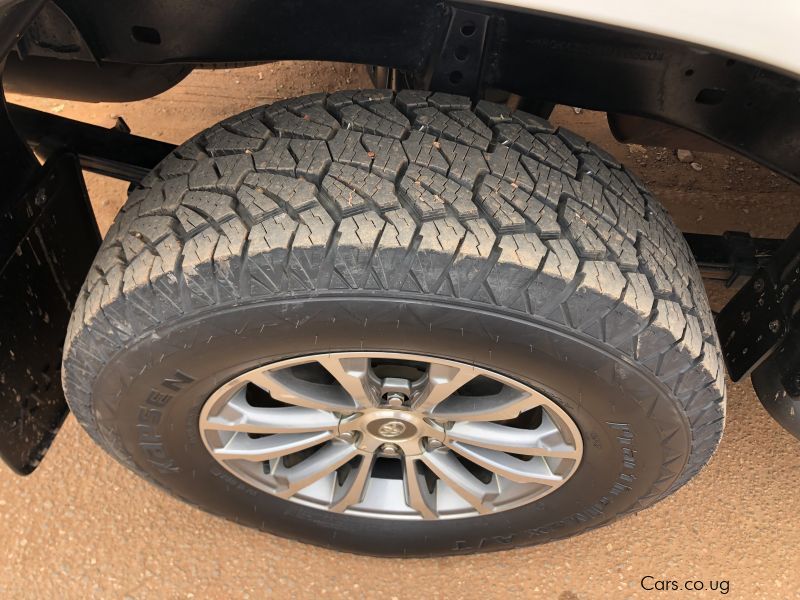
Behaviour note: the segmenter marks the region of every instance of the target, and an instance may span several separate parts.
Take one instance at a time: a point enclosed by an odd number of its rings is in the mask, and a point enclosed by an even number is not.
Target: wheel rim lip
[[[236,468],[231,461],[219,460],[214,453],[215,448],[208,436],[204,424],[213,413],[219,410],[220,405],[230,401],[234,393],[251,382],[247,378],[251,373],[284,369],[313,362],[322,358],[364,358],[405,360],[473,369],[479,374],[500,382],[512,388],[533,394],[541,399],[541,405],[548,414],[555,417],[560,430],[572,442],[576,456],[570,469],[561,482],[553,485],[541,493],[499,506],[490,513],[481,513],[475,510],[439,513],[434,520],[447,520],[495,514],[535,502],[557,490],[574,476],[583,460],[584,445],[580,430],[570,415],[553,400],[530,385],[486,367],[467,362],[420,353],[380,351],[344,351],[301,355],[268,363],[248,370],[234,377],[217,388],[204,403],[199,416],[200,436],[206,449],[215,461],[238,479],[270,495],[279,497],[271,486],[261,478]],[[352,507],[338,514],[393,520],[424,520],[419,514],[387,513],[383,511],[367,510]],[[319,502],[296,493],[288,497],[282,498],[290,502],[328,512],[334,512]],[[336,428],[336,435],[342,433],[342,418]],[[381,410],[376,408],[366,410]]]

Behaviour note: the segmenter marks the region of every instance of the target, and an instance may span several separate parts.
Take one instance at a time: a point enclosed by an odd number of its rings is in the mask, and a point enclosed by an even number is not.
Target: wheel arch
[[[377,6],[365,0],[334,4],[313,0],[278,0],[268,3],[236,0],[191,11],[192,4],[163,3],[157,0],[127,1],[106,5],[83,0],[57,0],[57,4],[87,45],[77,49],[97,64],[137,64],[141,98],[152,94],[152,77],[145,66],[162,70],[166,64],[193,67],[242,65],[284,59],[328,60],[387,66],[423,75],[436,69],[454,11],[466,11],[489,16],[489,27],[483,48],[480,87],[499,88],[526,97],[656,120],[703,136],[791,178],[800,181],[800,111],[795,110],[800,99],[796,58],[780,58],[786,25],[775,25],[778,41],[760,54],[748,44],[729,39],[730,32],[755,27],[747,22],[750,11],[741,1],[729,8],[730,22],[704,35],[700,26],[710,18],[709,8],[690,9],[690,2],[681,0],[675,14],[692,16],[681,41],[667,36],[681,33],[676,19],[656,20],[662,9],[639,8],[624,14],[629,0],[618,0],[602,8],[586,2],[564,8],[546,0],[459,4],[421,0],[388,0]],[[48,48],[29,40],[21,46],[40,60],[27,62],[30,70],[38,63],[70,58],[68,48],[54,57],[52,36],[65,35],[74,41],[75,32],[62,22],[57,29],[42,22],[35,31],[48,33]],[[98,82],[88,94],[95,100],[108,100],[116,93],[113,85]],[[17,67],[16,72],[27,75],[29,90],[38,77]],[[785,0],[787,22],[794,20]],[[53,83],[48,82],[48,94],[54,94]],[[9,84],[14,85],[14,73],[9,73]]]

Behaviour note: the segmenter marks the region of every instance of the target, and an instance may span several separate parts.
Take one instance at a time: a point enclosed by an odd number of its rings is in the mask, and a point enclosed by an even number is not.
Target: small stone
[[[679,149],[676,151],[676,155],[679,161],[685,163],[691,163],[694,161],[694,157],[693,153],[689,150],[683,149]]]
[[[700,170],[701,172],[703,168],[701,164],[697,162],[692,162],[690,165],[692,169],[699,172]]]
[[[647,150],[644,146],[637,144],[629,144],[628,147],[631,154],[646,154]]]

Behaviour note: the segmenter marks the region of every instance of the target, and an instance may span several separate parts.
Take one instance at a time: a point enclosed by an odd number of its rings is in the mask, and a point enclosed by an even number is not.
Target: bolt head
[[[400,455],[400,449],[397,445],[393,444],[384,444],[381,448],[381,453],[385,456],[393,457]]]
[[[444,445],[440,440],[434,439],[428,439],[426,444],[426,448],[429,450],[435,450],[440,448]]]
[[[395,408],[403,406],[406,398],[403,394],[399,393],[389,393],[386,398],[386,402],[388,406]]]
[[[773,333],[777,333],[779,330],[781,325],[780,321],[776,319],[776,320],[771,321],[769,324],[769,328]]]
[[[343,432],[345,433],[341,433],[338,437],[343,441],[350,443],[352,443],[356,441],[356,434],[353,432]]]

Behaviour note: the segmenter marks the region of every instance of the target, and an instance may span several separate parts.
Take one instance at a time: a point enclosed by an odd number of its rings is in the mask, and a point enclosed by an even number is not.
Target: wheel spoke
[[[378,401],[378,396],[374,385],[370,378],[371,371],[369,358],[355,357],[347,357],[341,358],[333,356],[322,357],[317,360],[334,377],[354,401],[356,408],[368,408],[376,405]]]
[[[558,485],[563,481],[563,477],[553,474],[544,458],[536,455],[529,460],[522,460],[503,452],[468,445],[457,442],[449,442],[447,446],[478,465],[512,481],[527,483],[537,483],[552,486]]]
[[[408,457],[404,458],[404,484],[406,504],[411,508],[415,510],[425,519],[433,519],[437,517],[435,495],[429,492],[424,477],[419,473],[417,467],[417,459]]]
[[[363,454],[357,467],[352,469],[348,474],[343,484],[335,488],[330,508],[333,512],[342,512],[351,506],[358,504],[363,500],[367,482],[374,464],[374,455],[370,454]]]
[[[473,369],[468,366],[461,367],[435,363],[431,363],[425,385],[414,402],[413,409],[425,413],[430,413],[438,405],[450,397],[460,388],[474,378],[476,374]]]
[[[480,513],[484,514],[492,512],[492,502],[499,492],[496,479],[487,485],[481,482],[456,458],[454,454],[446,449],[440,449],[424,453],[421,458],[425,463],[439,478],[444,483],[465,500]]]
[[[331,430],[335,429],[339,422],[339,418],[331,412],[316,409],[297,406],[291,406],[275,408],[254,407],[248,404],[242,393],[225,405],[218,415],[208,418],[203,424],[203,428],[224,431],[237,431],[261,434],[292,433]]]
[[[577,449],[564,441],[562,434],[547,414],[543,412],[541,424],[535,429],[521,429],[490,422],[468,421],[454,423],[447,433],[448,439],[454,441],[492,450],[532,456],[540,456],[577,459],[580,453]]]
[[[357,450],[352,444],[334,441],[319,450],[311,456],[294,466],[288,468],[284,466],[283,461],[279,461],[271,473],[278,485],[275,493],[279,496],[285,498],[290,496],[335,471],[357,454]]]
[[[247,375],[247,380],[268,392],[273,399],[289,404],[314,409],[333,411],[351,411],[356,408],[352,399],[337,386],[311,383],[297,378],[291,372],[289,368],[273,371],[264,370],[254,371]]]
[[[214,456],[221,460],[244,460],[256,462],[261,462],[284,456],[319,444],[324,442],[332,437],[332,432],[328,431],[315,432],[278,434],[260,438],[252,438],[242,432],[236,432],[224,446],[213,451]]]
[[[536,393],[516,389],[506,385],[499,393],[489,396],[458,396],[432,410],[431,416],[441,421],[494,421],[512,419],[524,412],[542,404],[544,399]]]

